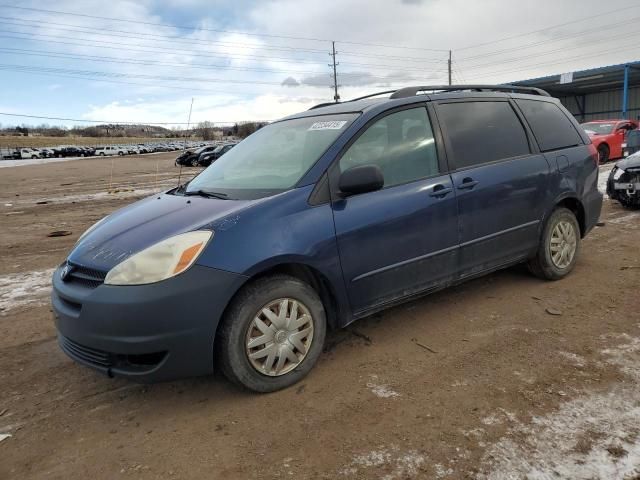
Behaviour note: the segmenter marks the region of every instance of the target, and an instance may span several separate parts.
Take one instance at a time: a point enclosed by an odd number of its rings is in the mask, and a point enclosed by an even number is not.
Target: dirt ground
[[[537,280],[520,267],[508,269],[356,322],[346,330],[330,332],[324,354],[310,375],[295,387],[265,396],[235,389],[221,375],[147,386],[107,378],[70,360],[58,349],[48,297],[50,270],[61,261],[84,229],[116,208],[178,182],[172,154],[119,158],[112,160],[91,159],[0,169],[0,479],[140,478],[255,479],[285,478],[404,479],[640,479],[640,215],[606,199],[601,226],[585,238],[575,271],[567,279],[553,283]],[[69,236],[47,237],[52,231],[71,231]]]

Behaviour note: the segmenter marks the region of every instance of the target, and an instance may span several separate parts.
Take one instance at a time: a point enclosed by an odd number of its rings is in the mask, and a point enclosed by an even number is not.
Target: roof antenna
[[[191,116],[194,98],[192,97],[189,113],[186,132],[185,133],[185,138],[183,146],[183,154],[186,149],[187,139],[187,137],[186,136],[189,130]],[[182,167],[182,163],[181,162],[180,167],[178,181],[178,186],[180,186],[181,178]]]

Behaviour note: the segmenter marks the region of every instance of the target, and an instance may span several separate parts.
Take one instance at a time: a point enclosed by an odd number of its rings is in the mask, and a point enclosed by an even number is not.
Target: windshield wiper
[[[224,193],[220,192],[215,192],[207,191],[200,189],[193,191],[186,191],[182,194],[185,196],[201,196],[207,198],[214,198],[218,199],[227,200],[228,199],[228,195]]]

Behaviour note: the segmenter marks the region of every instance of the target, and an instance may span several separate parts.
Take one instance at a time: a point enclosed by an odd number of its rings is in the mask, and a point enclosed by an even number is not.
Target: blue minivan
[[[184,185],[134,203],[97,222],[82,235],[64,263],[54,272],[52,299],[60,346],[74,360],[105,373],[146,382],[209,374],[219,367],[229,379],[254,391],[267,392],[287,387],[306,375],[320,356],[327,329],[339,328],[382,309],[495,270],[526,261],[534,274],[549,280],[563,279],[574,267],[582,239],[598,221],[603,199],[597,188],[599,158],[588,137],[560,103],[541,90],[514,86],[471,85],[410,87],[337,104],[324,104],[263,127]]]

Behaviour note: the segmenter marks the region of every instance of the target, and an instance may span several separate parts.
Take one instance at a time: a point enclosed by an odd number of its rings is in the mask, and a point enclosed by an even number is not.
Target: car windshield
[[[313,165],[355,118],[357,114],[341,114],[339,115],[306,117],[278,122],[265,126],[238,144],[191,181],[186,188],[187,193],[200,191],[222,193],[231,199],[255,199],[275,194],[291,189]]]
[[[590,123],[585,123],[581,125],[584,130],[588,133],[591,132],[598,135],[609,134],[612,132],[614,125],[613,123],[608,123],[588,122]]]

